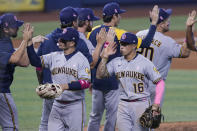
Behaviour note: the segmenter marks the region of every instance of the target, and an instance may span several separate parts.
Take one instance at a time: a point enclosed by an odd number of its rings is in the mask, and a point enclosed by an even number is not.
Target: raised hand
[[[158,21],[159,17],[159,10],[158,5],[155,5],[152,10],[152,11],[149,12],[151,20],[152,20],[152,25],[156,25]]]
[[[97,44],[102,44],[103,45],[106,41],[107,33],[105,28],[101,28],[100,32],[99,33],[98,32],[96,36]]]
[[[46,41],[44,40],[48,40],[49,39],[41,35],[39,35],[32,38],[33,45],[35,43],[40,43]]]
[[[114,41],[113,43],[109,43],[103,50],[101,54],[101,57],[103,57],[107,58],[111,55],[115,54],[117,49],[117,45]]]
[[[193,24],[197,22],[196,17],[196,11],[194,10],[190,13],[189,14],[186,22],[186,26],[193,26]]]
[[[110,28],[107,34],[106,42],[110,43],[114,43],[114,39],[116,35],[115,30],[114,28]]]
[[[34,29],[33,25],[32,27],[30,23],[26,23],[24,24],[23,35],[23,40],[27,41],[27,42],[31,40],[33,36]]]

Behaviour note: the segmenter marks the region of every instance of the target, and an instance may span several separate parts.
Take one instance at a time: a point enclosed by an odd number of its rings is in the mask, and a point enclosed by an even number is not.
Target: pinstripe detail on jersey
[[[14,114],[8,99],[6,95],[6,93],[3,93],[5,99],[9,109],[12,119],[13,127],[14,127],[13,131],[16,131],[15,119]]]

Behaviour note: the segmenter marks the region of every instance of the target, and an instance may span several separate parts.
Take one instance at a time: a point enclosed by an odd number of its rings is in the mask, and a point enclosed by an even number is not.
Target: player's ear
[[[68,42],[70,43],[70,47],[71,45],[72,47],[77,45],[76,44],[74,41]]]
[[[8,28],[3,28],[3,30],[6,34],[7,33],[9,32]]]
[[[73,21],[73,27],[76,28],[78,27],[78,21],[76,20],[77,21]]]

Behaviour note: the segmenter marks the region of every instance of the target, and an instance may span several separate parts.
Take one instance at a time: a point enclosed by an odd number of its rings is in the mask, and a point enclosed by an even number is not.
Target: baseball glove
[[[63,91],[60,85],[52,83],[52,84],[47,83],[47,84],[40,85],[36,88],[36,92],[38,95],[39,96],[42,98],[48,99],[52,99],[60,96]]]
[[[158,128],[161,122],[161,118],[164,116],[161,114],[161,109],[158,105],[154,104],[152,106],[148,107],[142,115],[139,120],[140,120],[140,123],[142,127],[150,128],[153,129]]]

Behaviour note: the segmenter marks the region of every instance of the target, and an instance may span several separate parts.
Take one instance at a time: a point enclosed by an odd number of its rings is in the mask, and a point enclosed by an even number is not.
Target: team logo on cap
[[[67,31],[67,29],[64,29],[63,32],[64,35]]]
[[[121,39],[125,40],[123,39],[126,39],[126,34],[123,34],[121,38]]]
[[[75,40],[75,37],[71,38],[74,40]]]
[[[115,13],[118,13],[117,9],[114,9]]]
[[[74,12],[73,15],[75,18],[77,16]]]
[[[90,15],[87,16],[88,20],[90,20]]]
[[[14,18],[17,22],[17,17],[15,16],[14,17]]]
[[[8,25],[7,21],[5,24],[6,28]]]

